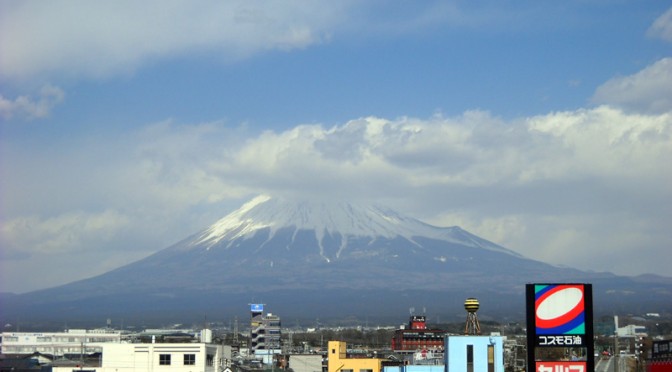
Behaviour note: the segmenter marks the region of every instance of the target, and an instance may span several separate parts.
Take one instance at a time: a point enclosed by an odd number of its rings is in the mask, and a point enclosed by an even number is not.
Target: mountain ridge
[[[157,316],[157,310],[164,317],[207,312],[241,312],[245,304],[260,298],[289,315],[320,313],[312,316],[335,317],[344,313],[386,317],[403,314],[408,307],[423,303],[442,308],[460,308],[465,297],[475,297],[502,317],[524,318],[524,285],[531,282],[593,282],[596,303],[609,312],[622,308],[630,312],[662,308],[672,311],[672,281],[662,277],[644,276],[633,278],[560,267],[531,259],[456,227],[436,227],[383,207],[368,206],[364,207],[338,201],[298,203],[261,195],[206,228],[145,258],[94,277],[57,287],[14,296],[4,296],[2,318],[8,322],[12,316],[33,317],[54,317],[55,308],[62,318],[74,313],[83,318],[114,312],[125,318]]]

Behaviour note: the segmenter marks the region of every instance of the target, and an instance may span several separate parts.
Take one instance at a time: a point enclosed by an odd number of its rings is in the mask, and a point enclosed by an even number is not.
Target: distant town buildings
[[[374,350],[358,344],[349,349],[345,341],[329,339],[325,350],[321,338],[317,349],[302,348],[297,354],[283,344],[280,316],[264,312],[263,304],[253,304],[250,308],[249,344],[239,343],[236,336],[225,345],[226,338],[221,333],[215,337],[207,324],[201,331],[182,328],[180,323],[169,329],[147,329],[133,333],[116,331],[109,328],[92,330],[74,329],[63,332],[3,332],[0,341],[0,372],[249,372],[264,369],[291,369],[295,372],[442,372],[461,371],[484,372],[503,372],[506,360],[507,371],[518,371],[525,367],[526,359],[525,339],[506,338],[496,331],[486,335],[470,334],[456,335],[444,330],[428,328],[425,315],[411,315],[408,323],[394,331],[390,346]],[[647,365],[650,372],[672,371],[672,340],[654,340],[650,349],[644,345],[645,327],[636,325],[619,327],[616,320],[611,332],[609,343],[614,346],[615,353],[625,363],[626,357],[638,368]],[[594,354],[576,353],[578,347],[567,350],[556,346],[542,350],[547,354],[534,354],[538,371],[587,371],[591,368],[577,369]],[[605,365],[611,356],[604,348],[593,356]],[[465,309],[475,313],[474,300],[465,302]],[[553,356],[555,360],[545,360],[546,356]],[[239,335],[237,322],[234,332]],[[554,336],[542,335],[544,340]],[[292,334],[288,332],[288,345]],[[562,340],[574,340],[563,336]]]
[[[364,357],[347,349],[347,343],[340,341],[329,341],[325,354],[310,355],[300,354],[282,354],[280,344],[280,319],[277,315],[260,313],[253,316],[255,328],[251,329],[251,336],[255,334],[254,353],[249,354],[246,362],[232,356],[231,347],[213,342],[212,332],[207,328],[200,331],[168,329],[149,329],[136,333],[123,335],[119,332],[110,330],[71,330],[60,333],[4,333],[2,341],[3,358],[0,369],[10,365],[6,371],[23,372],[71,372],[75,371],[98,372],[224,372],[252,370],[271,365],[281,369],[291,368],[297,372],[402,372],[397,367],[403,367],[405,372],[441,372],[447,362],[460,367],[468,365],[475,371],[501,371],[497,366],[503,361],[501,337],[461,336],[439,336],[445,331],[427,330],[424,316],[415,316],[410,319],[409,330],[417,332],[428,332],[433,343],[442,338],[441,345],[436,344],[436,348],[450,345],[447,353],[437,353],[433,365],[422,363],[428,359],[415,353],[405,354],[409,357],[395,357],[391,354],[381,354],[371,357]],[[33,363],[16,363],[24,360],[15,356],[22,355]],[[10,360],[4,360],[10,353],[16,357]],[[419,348],[435,345],[424,343]],[[234,367],[234,358],[239,362]],[[10,366],[23,366],[17,369]],[[328,363],[323,362],[326,355]]]
[[[26,355],[35,353],[48,354],[54,357],[61,357],[68,355],[90,354],[102,351],[103,345],[110,343],[121,343],[121,333],[110,329],[96,329],[92,330],[76,329],[71,329],[64,332],[43,332],[33,333],[11,332],[3,332],[0,352],[3,354],[22,354]]]

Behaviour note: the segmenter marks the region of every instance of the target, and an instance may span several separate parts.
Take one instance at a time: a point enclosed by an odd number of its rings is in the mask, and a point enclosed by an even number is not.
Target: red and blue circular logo
[[[537,334],[585,334],[585,312],[584,289],[583,285],[562,284],[558,285],[535,285],[535,322]]]

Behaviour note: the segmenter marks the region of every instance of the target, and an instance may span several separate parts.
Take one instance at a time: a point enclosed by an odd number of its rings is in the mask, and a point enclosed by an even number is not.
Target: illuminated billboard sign
[[[253,312],[262,312],[264,311],[263,307],[265,306],[262,304],[250,304],[250,311]]]
[[[526,284],[527,322],[527,337],[529,370],[544,371],[582,371],[591,370],[594,366],[593,326],[592,303],[592,284],[562,283]],[[562,362],[554,360],[550,356],[559,350],[563,355],[572,355],[580,360],[569,362]]]
[[[585,335],[585,289],[583,285],[568,284],[542,285],[534,285],[535,296],[534,300],[535,328],[537,335]],[[558,341],[563,340],[573,344],[582,339],[573,337],[562,337],[557,339]],[[548,343],[548,337],[543,337],[544,343]],[[550,339],[555,341],[555,337]]]

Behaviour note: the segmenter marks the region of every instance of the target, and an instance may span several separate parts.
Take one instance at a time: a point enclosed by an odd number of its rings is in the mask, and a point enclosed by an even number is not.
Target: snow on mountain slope
[[[377,206],[361,206],[339,201],[292,201],[261,195],[246,203],[242,207],[216,222],[199,235],[193,244],[195,246],[205,246],[209,249],[219,243],[232,242],[238,238],[246,239],[252,237],[258,230],[270,228],[270,241],[279,229],[294,228],[295,233],[301,230],[310,230],[315,232],[318,243],[321,243],[326,235],[341,235],[344,249],[347,244],[347,237],[389,238],[401,237],[413,242],[415,237],[429,238],[508,254],[521,257],[517,253],[478,237],[458,227],[441,228],[430,225],[413,218],[402,215],[388,208]]]

